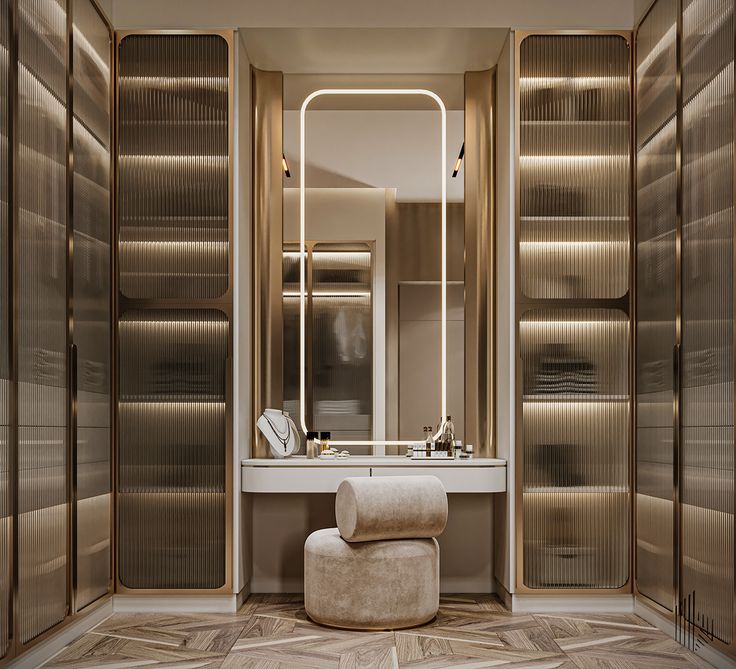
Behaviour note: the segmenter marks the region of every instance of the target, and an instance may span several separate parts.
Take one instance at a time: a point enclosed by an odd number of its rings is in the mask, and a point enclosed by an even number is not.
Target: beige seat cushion
[[[307,613],[315,622],[335,627],[366,630],[396,629],[420,625],[434,619],[439,607],[439,547],[435,538],[391,540],[362,543],[348,543],[341,538],[337,528],[318,530],[309,536],[305,544],[305,607]]]
[[[448,514],[447,496],[442,482],[436,476],[387,476],[383,477],[354,477],[343,480],[338,488],[335,503],[335,510],[337,525],[343,539],[352,542],[407,538],[429,538],[439,536],[445,528]]]

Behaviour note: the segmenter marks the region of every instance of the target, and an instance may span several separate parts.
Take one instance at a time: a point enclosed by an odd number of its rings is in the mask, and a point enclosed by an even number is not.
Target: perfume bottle
[[[319,435],[319,433],[315,431],[307,431],[306,451],[306,455],[307,459],[315,459],[318,455],[318,450],[317,445],[315,442]]]
[[[442,429],[442,435],[441,439],[443,449],[451,453],[455,442],[455,429],[451,416],[448,415]]]
[[[320,445],[320,453],[322,453],[330,448],[329,443],[332,434],[328,431],[323,431],[319,433]]]

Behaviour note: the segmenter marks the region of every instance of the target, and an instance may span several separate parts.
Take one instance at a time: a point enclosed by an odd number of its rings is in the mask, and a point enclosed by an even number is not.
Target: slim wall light
[[[462,164],[464,156],[464,143],[463,141],[457,160],[456,160],[452,174],[452,178],[456,178],[458,174]]]
[[[282,154],[282,165],[283,171],[286,177],[290,179],[291,176],[287,160],[284,154]]]

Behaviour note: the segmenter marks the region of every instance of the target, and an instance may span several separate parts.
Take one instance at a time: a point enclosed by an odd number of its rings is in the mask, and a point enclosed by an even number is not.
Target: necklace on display
[[[284,449],[284,453],[287,453],[288,451],[287,445],[290,439],[291,435],[291,431],[290,426],[288,420],[286,422],[286,436],[282,437],[277,428],[265,412],[264,416],[274,434],[277,439],[282,445]]]

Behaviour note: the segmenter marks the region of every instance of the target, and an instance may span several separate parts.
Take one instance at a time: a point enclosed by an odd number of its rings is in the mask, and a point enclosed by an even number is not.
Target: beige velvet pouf
[[[403,539],[350,543],[343,540],[336,527],[313,532],[307,539],[304,549],[305,591],[305,609],[310,618],[318,623],[340,628],[366,630],[400,629],[427,623],[435,617],[439,606],[439,546],[435,538]]]
[[[348,542],[361,542],[388,539],[410,539],[435,537],[441,535],[447,523],[448,511],[447,496],[444,487],[438,477],[429,476],[354,477],[343,480],[338,488],[335,503],[336,520],[341,537]]]

